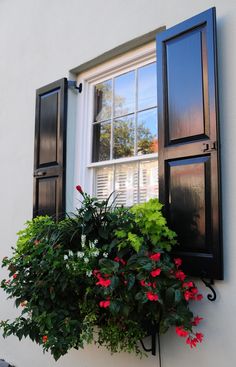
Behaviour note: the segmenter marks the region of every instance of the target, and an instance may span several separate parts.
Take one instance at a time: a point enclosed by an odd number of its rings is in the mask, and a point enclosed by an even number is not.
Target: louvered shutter
[[[214,279],[223,279],[220,202],[219,135],[218,127],[217,70],[215,8],[212,8],[163,32],[157,36],[157,48],[159,124],[159,173],[160,199],[165,205],[165,212],[170,226],[177,232],[180,245],[173,256],[182,256],[185,269],[189,274]]]
[[[64,78],[37,90],[36,95],[36,109],[35,132],[34,174],[34,208],[33,213],[34,217],[40,215],[51,215],[58,219],[64,215],[65,209],[65,180],[66,158],[66,127],[67,105],[67,80]]]

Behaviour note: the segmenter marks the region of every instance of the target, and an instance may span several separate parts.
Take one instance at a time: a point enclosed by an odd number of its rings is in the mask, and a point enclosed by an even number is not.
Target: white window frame
[[[156,61],[156,42],[154,41],[133,50],[125,53],[101,64],[91,68],[77,75],[77,84],[78,86],[81,82],[83,86],[83,92],[78,95],[77,106],[76,128],[75,139],[75,166],[74,171],[75,185],[80,184],[85,192],[92,195],[95,184],[95,173],[93,168],[111,165],[121,163],[125,163],[158,158],[158,153],[152,153],[141,156],[137,156],[122,158],[99,162],[92,162],[92,150],[93,128],[94,110],[94,86],[103,81],[132,70],[137,67],[140,67]],[[78,199],[82,199],[76,192],[74,199],[74,207],[78,207]]]

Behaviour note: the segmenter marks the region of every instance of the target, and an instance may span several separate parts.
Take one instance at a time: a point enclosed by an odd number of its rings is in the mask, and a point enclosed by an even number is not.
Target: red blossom
[[[196,338],[192,338],[189,336],[186,340],[186,344],[189,344],[191,348],[196,347],[196,345],[198,341],[198,339]]]
[[[111,283],[111,280],[109,279],[105,279],[101,277],[100,276],[98,283],[97,281],[96,285],[101,285],[103,287],[109,287]]]
[[[185,337],[189,335],[189,332],[185,330],[184,330],[183,326],[176,326],[176,329],[175,329],[178,336],[183,337]]]
[[[194,286],[191,290],[191,292],[194,296],[195,295],[198,293],[198,289],[195,287]]]
[[[18,275],[15,273],[14,275],[13,273],[13,278],[16,279]]]
[[[115,256],[114,261],[119,262],[124,266],[126,265],[126,263],[124,259],[117,257],[116,258]]]
[[[152,293],[154,292],[148,292],[147,291],[146,296],[148,299],[148,300],[153,301],[157,301],[159,297],[157,296],[159,295]]]
[[[43,343],[46,343],[48,339],[48,336],[44,335],[42,338]]]
[[[196,326],[200,324],[198,323],[202,322],[200,321],[204,319],[201,317],[196,316],[195,318],[194,316],[194,319],[192,323],[193,326]]]
[[[81,186],[79,184],[78,186],[77,184],[76,189],[79,193],[83,194],[83,191]]]
[[[99,306],[102,308],[106,308],[110,306],[110,300],[106,300],[104,301],[100,301]]]
[[[204,335],[201,333],[196,333],[196,337],[198,341],[198,342],[202,342]]]
[[[161,270],[162,269],[158,268],[154,270],[150,273],[152,277],[155,277],[160,275],[161,271]]]
[[[101,278],[101,274],[99,270],[95,269],[93,271],[93,275],[99,279]]]
[[[194,287],[194,284],[191,280],[190,282],[186,282],[182,284],[182,287],[185,288],[189,288]]]
[[[174,262],[177,268],[182,265],[182,259],[178,258],[176,258],[175,257]]]
[[[186,276],[183,271],[179,270],[175,272],[175,276],[177,280],[178,279],[182,281],[185,281],[183,280],[187,277]]]
[[[184,297],[186,301],[189,301],[192,297],[192,296],[191,292],[187,290],[187,291],[184,292]]]
[[[196,296],[196,300],[199,301],[201,301],[203,299],[203,295],[201,294],[197,294]]]
[[[151,282],[145,282],[145,280],[141,280],[140,282],[141,286],[145,287],[149,286],[150,287],[152,285]]]
[[[156,253],[154,254],[149,256],[150,259],[155,261],[159,261],[160,259],[161,254],[160,253]]]

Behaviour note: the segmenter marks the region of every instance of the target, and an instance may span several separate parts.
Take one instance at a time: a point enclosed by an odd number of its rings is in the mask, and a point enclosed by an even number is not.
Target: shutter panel
[[[36,95],[36,109],[35,132],[34,174],[34,208],[33,213],[34,217],[38,215],[51,215],[58,219],[63,216],[65,209],[65,192],[66,144],[66,126],[67,104],[67,79],[64,78],[37,90]]]
[[[165,212],[169,225],[177,232],[180,245],[173,256],[182,256],[186,273],[191,275],[219,279],[223,279],[221,228],[220,202],[219,133],[217,125],[218,121],[217,78],[215,7],[163,32],[157,37],[159,128],[159,168],[160,200],[165,206]]]

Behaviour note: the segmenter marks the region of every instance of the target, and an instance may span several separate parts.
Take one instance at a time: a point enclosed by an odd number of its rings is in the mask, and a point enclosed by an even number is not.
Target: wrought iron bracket
[[[212,302],[215,301],[217,296],[214,287],[213,289],[214,281],[213,279],[207,280],[206,281],[203,277],[201,278],[202,282],[206,285],[205,286],[211,290],[212,294],[208,294],[207,296],[208,300]]]
[[[79,92],[77,93],[82,93],[82,83],[79,84],[79,86],[77,86],[77,82],[75,81],[68,80],[68,88],[73,88]]]
[[[151,346],[150,348],[146,348],[146,347],[143,342],[141,339],[140,342],[144,351],[149,352],[151,352],[153,356],[156,356],[156,333],[153,332],[151,335]]]

